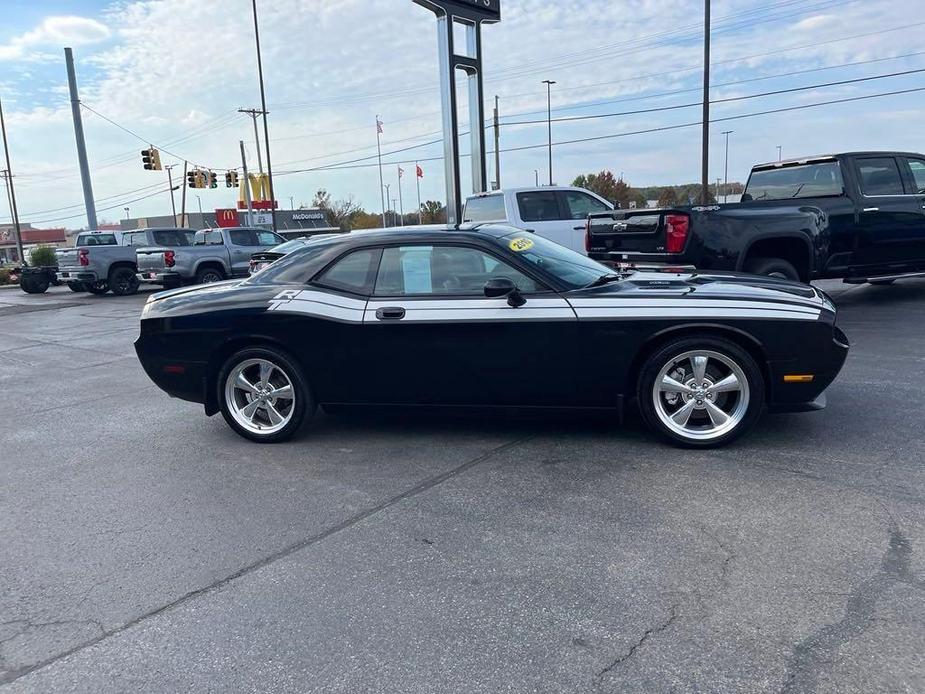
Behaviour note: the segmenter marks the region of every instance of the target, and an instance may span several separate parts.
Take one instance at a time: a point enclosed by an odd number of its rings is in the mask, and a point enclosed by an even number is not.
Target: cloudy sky
[[[244,138],[250,160],[255,160],[252,122],[235,109],[260,106],[249,0],[7,0],[0,32],[0,86],[22,219],[44,227],[85,225],[62,47],[74,47],[97,208],[101,219],[118,220],[127,205],[134,216],[170,213],[165,173],[142,170],[139,150],[149,143],[161,147],[164,164],[187,160],[222,172],[240,164],[238,141]],[[702,0],[503,0],[503,22],[483,29],[486,102],[501,97],[502,127],[502,184],[529,185],[547,174],[544,79],[553,79],[553,119],[553,128],[555,181],[568,184],[577,174],[609,168],[634,185],[684,183],[699,179],[700,134],[697,123],[702,56]],[[407,0],[258,0],[277,196],[283,205],[309,203],[315,190],[325,188],[338,198],[353,196],[370,211],[379,211],[375,115],[384,121],[383,149],[386,181],[397,198],[397,161],[408,171],[403,183],[404,210],[415,207],[413,161],[422,161],[422,198],[443,200],[435,21],[431,14]],[[895,75],[925,68],[921,0],[713,0],[713,119],[711,157],[711,178],[723,176],[722,130],[731,130],[730,179],[743,180],[752,163],[776,159],[779,144],[785,157],[847,149],[922,149],[925,90],[786,111],[801,106],[925,87],[925,72]],[[191,191],[188,206],[194,210],[199,192],[204,210],[233,205],[235,199],[224,186],[214,191]],[[5,201],[0,199],[0,222],[10,219]]]

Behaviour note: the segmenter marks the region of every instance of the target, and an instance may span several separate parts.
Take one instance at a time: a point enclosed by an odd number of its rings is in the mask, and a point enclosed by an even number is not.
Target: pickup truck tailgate
[[[136,264],[139,273],[156,272],[163,272],[168,269],[164,254],[170,249],[159,247],[148,247],[136,249]]]
[[[680,218],[685,222],[684,235],[686,236],[689,219],[686,213],[669,210],[646,210],[616,210],[611,213],[592,215],[589,220],[588,253],[611,254],[617,260],[620,253],[637,253],[656,254],[672,252],[668,247],[668,229],[676,230]]]
[[[59,268],[69,267],[71,268],[75,268],[79,267],[78,248],[68,248],[66,249],[60,249],[56,250],[57,263]]]

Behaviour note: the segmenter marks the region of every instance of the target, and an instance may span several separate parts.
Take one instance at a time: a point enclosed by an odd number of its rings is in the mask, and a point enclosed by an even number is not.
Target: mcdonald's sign
[[[240,225],[239,223],[238,210],[231,208],[219,208],[215,210],[216,223],[220,227],[236,227]]]
[[[248,174],[248,181],[249,185],[252,209],[259,210],[264,210],[277,207],[276,201],[270,201],[270,193],[269,178],[267,174]],[[239,197],[237,205],[239,210],[247,209],[246,186],[242,184],[239,189]]]

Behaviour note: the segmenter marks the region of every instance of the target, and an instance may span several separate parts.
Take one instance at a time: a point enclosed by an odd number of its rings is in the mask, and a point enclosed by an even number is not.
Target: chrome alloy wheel
[[[248,431],[260,435],[267,435],[275,433],[287,425],[292,418],[295,408],[295,394],[291,378],[279,366],[268,360],[260,358],[252,358],[240,362],[229,373],[225,382],[225,398],[229,412],[237,423]]]
[[[652,394],[656,413],[663,424],[676,434],[689,440],[704,441],[718,438],[734,429],[743,419],[748,409],[749,401],[748,381],[742,368],[730,358],[718,352],[706,350],[696,350],[683,353],[671,359],[661,370],[655,380]]]

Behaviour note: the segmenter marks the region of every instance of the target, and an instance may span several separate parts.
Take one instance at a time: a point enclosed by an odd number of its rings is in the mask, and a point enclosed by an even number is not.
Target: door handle
[[[376,318],[380,320],[401,320],[405,315],[405,309],[401,307],[384,307],[376,310]]]
[[[580,231],[582,231],[586,230],[586,225],[580,225],[582,226],[577,226],[573,227],[573,230]]]
[[[876,207],[867,207],[869,208],[864,208],[863,207],[862,212],[878,212],[880,208]]]

